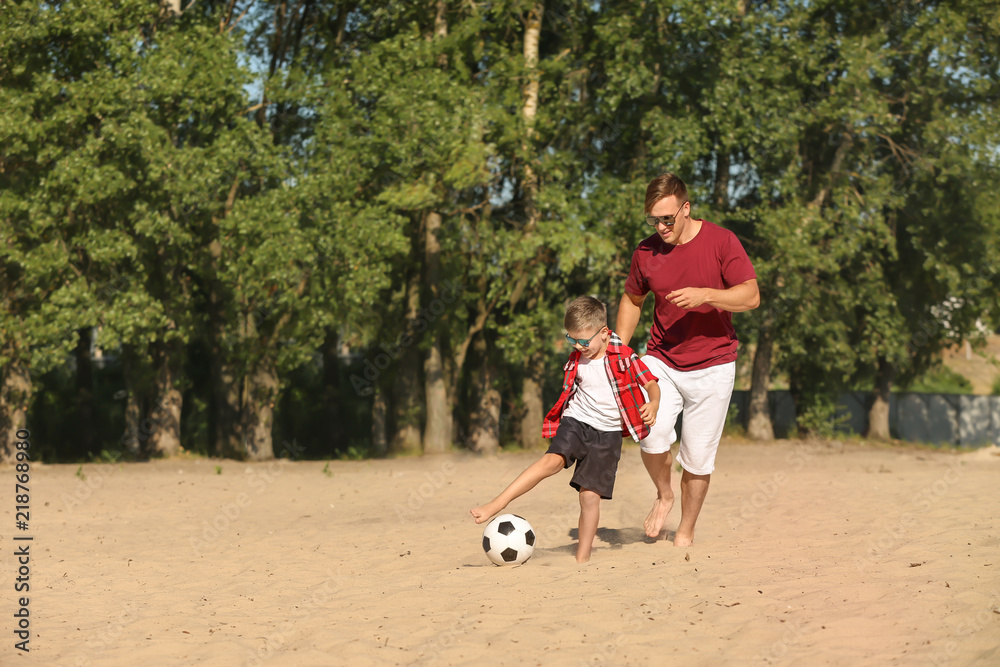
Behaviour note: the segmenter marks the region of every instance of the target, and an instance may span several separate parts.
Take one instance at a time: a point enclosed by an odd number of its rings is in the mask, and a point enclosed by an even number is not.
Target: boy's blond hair
[[[595,328],[599,329],[607,325],[607,309],[604,303],[591,296],[583,296],[576,299],[569,304],[564,317],[564,328],[569,332],[580,332]]]

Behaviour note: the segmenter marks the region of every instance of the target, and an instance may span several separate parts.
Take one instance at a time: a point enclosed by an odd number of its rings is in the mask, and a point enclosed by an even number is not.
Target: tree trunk
[[[149,451],[152,456],[169,457],[177,455],[181,449],[180,433],[183,396],[178,386],[180,358],[180,350],[174,344],[167,344],[162,346],[157,355],[156,396],[155,407],[150,418],[156,423],[149,440]]]
[[[94,418],[95,412],[93,386],[93,372],[91,356],[91,348],[92,330],[88,328],[82,328],[77,331],[77,344],[74,350],[74,356],[76,364],[76,392],[74,398],[74,432],[84,451],[93,452],[97,444],[95,437],[97,431]]]
[[[806,408],[805,396],[805,390],[799,378],[799,371],[796,367],[789,369],[789,393],[794,407],[796,423],[795,424],[796,433],[798,437],[807,437],[809,434],[808,430],[802,424],[802,418]]]
[[[328,330],[326,334],[322,349],[323,369],[323,385],[322,394],[324,421],[322,432],[324,437],[334,450],[344,439],[344,430],[340,406],[343,399],[340,383],[339,337],[335,330]]]
[[[417,348],[417,338],[414,333],[419,312],[420,286],[417,274],[409,276],[407,287],[407,314],[404,325],[408,345],[401,344],[395,381],[393,385],[393,418],[395,429],[390,445],[391,451],[396,454],[406,454],[421,453],[421,422],[423,410],[420,377],[420,354]]]
[[[122,346],[122,368],[126,394],[125,419],[124,431],[120,439],[120,445],[126,448],[134,458],[145,459],[148,455],[147,444],[151,430],[151,422],[144,421],[144,415],[148,415],[148,388],[141,356],[132,345],[126,344]]]
[[[443,359],[438,344],[432,344],[425,362],[425,391],[427,406],[427,416],[424,434],[424,453],[442,453],[448,451],[451,445],[453,426],[453,420],[446,388]]]
[[[496,371],[488,355],[485,337],[481,335],[477,339],[475,347],[480,364],[477,381],[476,394],[476,407],[473,412],[470,439],[470,449],[478,454],[493,455],[499,450],[499,423],[501,400],[499,392],[495,387]]]
[[[538,71],[539,43],[544,12],[544,3],[536,3],[529,11],[525,21],[525,32],[523,42],[523,55],[527,72],[525,83],[522,89],[523,103],[521,111],[526,130],[522,144],[522,149],[526,155],[533,155],[534,124],[536,120],[539,100],[539,76]],[[523,242],[527,242],[533,235],[538,223],[539,215],[536,203],[538,195],[539,183],[533,159],[529,159],[524,162],[522,184],[524,208],[526,219],[523,230]],[[528,286],[530,275],[521,261],[514,270],[517,280],[511,291],[509,302],[512,311]]]
[[[768,441],[775,439],[769,406],[768,393],[772,360],[773,344],[773,337],[770,326],[766,324],[760,330],[759,339],[753,360],[751,385],[748,408],[747,434],[750,439]]]
[[[386,455],[388,451],[387,423],[388,411],[385,392],[383,388],[377,383],[374,388],[373,398],[372,419],[372,448],[375,455],[381,457]]]
[[[3,366],[0,372],[0,462],[14,462],[16,455],[16,441],[24,439],[16,437],[18,430],[27,429],[27,412],[33,388],[31,378],[26,366],[16,360]]]
[[[447,14],[447,0],[436,0],[435,7],[436,9],[435,14],[433,38],[438,39],[446,37],[448,32]],[[441,53],[437,59],[438,65],[443,68],[448,65],[447,55]]]
[[[717,159],[714,189],[714,202],[715,206],[718,211],[724,211],[728,209],[729,195],[730,169],[730,156],[728,152],[721,151],[717,153]]]
[[[212,375],[214,406],[215,455],[222,457],[239,457],[242,450],[243,433],[240,418],[239,378],[235,366],[228,360],[213,356],[212,365]]]
[[[425,398],[427,406],[427,412],[423,438],[423,453],[442,453],[448,451],[452,445],[454,423],[448,390],[449,383],[443,351],[444,347],[440,317],[446,307],[441,299],[440,242],[439,235],[442,225],[442,215],[437,211],[429,211],[426,217],[424,227],[424,243],[427,293],[428,298],[426,310],[433,319],[428,332],[431,339],[424,361]],[[447,36],[448,28],[446,15],[447,5],[446,0],[436,0],[433,39],[437,40]],[[441,53],[437,62],[440,67],[447,66],[447,58]]]
[[[440,298],[440,241],[438,237],[442,223],[442,217],[437,211],[430,211],[425,220],[425,244],[426,278],[429,299],[426,309],[428,316],[434,318],[428,330],[431,340],[424,363],[425,393],[427,413],[423,442],[423,453],[442,453],[448,451],[452,443],[453,418],[448,393],[448,385],[444,365],[440,320],[446,306]]]
[[[891,438],[889,423],[889,405],[892,382],[894,378],[894,366],[885,359],[879,357],[878,364],[878,369],[875,389],[872,394],[872,402],[869,410],[868,421],[867,437],[872,439],[887,440]]]
[[[542,392],[544,368],[544,356],[540,353],[531,354],[525,364],[525,372],[522,384],[522,391],[523,411],[520,426],[520,440],[521,446],[527,449],[533,449],[545,443],[542,437],[542,423],[545,415]]]
[[[246,439],[245,444],[246,457],[253,462],[274,459],[272,435],[274,407],[278,399],[279,389],[278,375],[273,358],[265,355],[245,377],[243,409],[243,427]]]
[[[240,457],[243,451],[243,436],[240,415],[240,396],[237,369],[231,360],[234,343],[226,332],[225,294],[219,281],[213,277],[210,281],[208,303],[211,346],[211,376],[213,401],[211,419],[213,427],[215,455],[221,457]],[[221,244],[216,239],[210,243],[213,271],[221,252]]]
[[[539,100],[539,76],[538,72],[539,46],[545,4],[536,1],[528,12],[525,22],[525,31],[523,41],[523,54],[527,75],[522,91],[524,100],[521,112],[526,128],[523,144],[526,155],[533,155],[534,124],[536,119]],[[522,384],[523,411],[521,416],[519,440],[523,448],[533,448],[542,441],[541,430],[544,415],[542,393],[543,356],[537,352],[529,355],[525,363],[525,372]],[[539,186],[537,174],[534,169],[534,160],[529,159],[524,163],[523,194],[526,217],[524,239],[530,238],[536,228],[539,216],[537,201]],[[528,284],[529,272],[521,265],[517,271],[520,275],[511,295],[510,308],[514,308]],[[532,297],[529,309],[535,306],[537,300]]]

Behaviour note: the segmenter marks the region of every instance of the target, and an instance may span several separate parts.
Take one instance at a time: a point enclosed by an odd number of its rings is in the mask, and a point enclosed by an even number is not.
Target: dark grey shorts
[[[577,465],[569,485],[578,490],[587,489],[598,494],[604,499],[611,499],[616,477],[618,463],[621,455],[622,437],[621,432],[609,432],[599,431],[590,426],[571,417],[563,417],[546,453],[561,454],[565,459],[567,469],[574,461]]]

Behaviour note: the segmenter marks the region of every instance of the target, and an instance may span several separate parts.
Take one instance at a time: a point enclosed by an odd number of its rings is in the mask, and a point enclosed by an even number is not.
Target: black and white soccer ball
[[[534,552],[535,534],[529,522],[522,517],[511,514],[501,514],[488,523],[483,534],[483,547],[488,558],[496,565],[510,565],[524,563]]]

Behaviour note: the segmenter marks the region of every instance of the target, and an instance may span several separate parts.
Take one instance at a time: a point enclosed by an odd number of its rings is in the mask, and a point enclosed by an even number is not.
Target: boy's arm
[[[653,426],[655,423],[660,400],[660,392],[658,383],[655,379],[650,381],[642,387],[646,392],[650,400],[639,408],[644,423],[648,426]]]

